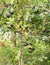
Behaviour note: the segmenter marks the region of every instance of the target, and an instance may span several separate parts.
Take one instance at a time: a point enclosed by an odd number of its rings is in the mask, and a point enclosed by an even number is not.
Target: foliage
[[[50,2],[49,0],[0,0],[0,32],[1,30],[2,34],[0,34],[1,37],[0,38],[6,34],[6,36],[7,38],[7,35],[10,31],[10,39],[8,40],[6,39],[5,42],[5,47],[3,46],[2,45],[0,41],[0,61],[1,59],[0,64],[3,65],[50,65],[50,4],[49,6]],[[7,34],[5,33],[8,32]],[[9,41],[11,42],[6,42]],[[9,34],[8,36],[9,37]]]

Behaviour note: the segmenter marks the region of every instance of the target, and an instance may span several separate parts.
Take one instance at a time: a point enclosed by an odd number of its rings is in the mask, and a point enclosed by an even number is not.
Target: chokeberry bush
[[[50,65],[50,0],[0,0],[0,65]]]

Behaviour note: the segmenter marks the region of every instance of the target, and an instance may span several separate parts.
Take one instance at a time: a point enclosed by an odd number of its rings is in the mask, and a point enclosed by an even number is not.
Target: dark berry
[[[11,25],[8,26],[9,29],[13,27],[12,23]]]
[[[10,29],[12,27],[10,26],[6,27]]]
[[[31,5],[31,8],[34,9],[36,7],[33,5]]]
[[[7,25],[7,23],[5,22],[3,23]]]
[[[10,26],[13,27],[12,23]]]
[[[24,46],[28,46],[28,43],[24,43]]]
[[[39,7],[35,7],[34,12],[35,13],[39,13]]]
[[[10,10],[10,14],[14,14],[14,9],[12,7]]]
[[[19,27],[20,28],[22,28],[21,24]]]
[[[33,48],[28,48],[31,50],[36,50]]]
[[[29,48],[28,52],[31,53],[36,49],[33,48]]]
[[[4,3],[2,4],[6,7],[8,7],[8,4]]]
[[[32,45],[30,42],[29,45]]]
[[[6,10],[5,17],[9,18],[11,16],[9,12],[7,11]]]

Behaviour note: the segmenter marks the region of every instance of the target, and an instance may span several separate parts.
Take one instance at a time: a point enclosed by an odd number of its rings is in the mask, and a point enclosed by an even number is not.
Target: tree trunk
[[[23,53],[21,49],[19,52],[19,65],[24,65],[24,62],[22,58]]]
[[[22,42],[23,44],[22,38],[22,34],[20,34],[20,41],[21,39],[20,43],[19,54],[19,65],[24,65],[23,54],[23,49],[22,45],[23,47]]]
[[[12,46],[16,46],[16,32],[15,31],[11,31],[11,42]]]

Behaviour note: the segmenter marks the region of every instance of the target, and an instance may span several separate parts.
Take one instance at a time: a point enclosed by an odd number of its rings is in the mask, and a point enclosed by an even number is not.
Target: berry
[[[12,23],[10,26],[13,27]]]
[[[39,7],[35,7],[34,12],[35,13],[39,13]]]
[[[25,43],[24,46],[28,46],[28,43]]]
[[[7,25],[7,23],[5,22],[3,23]]]
[[[10,14],[14,14],[14,9],[12,8],[11,7]]]
[[[36,49],[33,48],[29,48],[28,52],[31,53]]]
[[[30,42],[29,45],[32,45]]]
[[[9,29],[13,27],[12,23],[11,25],[8,26]]]
[[[6,10],[5,17],[9,18],[10,17],[10,13],[7,11]]]
[[[8,4],[4,3],[2,4],[6,7],[8,7]]]
[[[31,50],[36,50],[33,48],[28,48]]]

